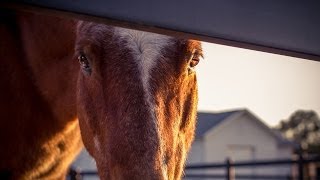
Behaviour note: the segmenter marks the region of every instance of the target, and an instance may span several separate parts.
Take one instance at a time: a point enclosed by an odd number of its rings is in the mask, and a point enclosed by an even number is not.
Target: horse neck
[[[27,13],[17,13],[11,12],[0,12],[0,56],[1,54],[0,81],[3,85],[0,89],[0,126],[3,127],[0,132],[0,147],[5,147],[0,149],[0,171],[12,173],[13,179],[34,179],[32,178],[19,178],[19,175],[25,174],[30,170],[30,177],[34,176],[36,171],[40,173],[45,173],[46,169],[41,169],[42,165],[50,167],[50,163],[54,158],[63,161],[68,158],[81,147],[79,131],[76,120],[76,103],[75,96],[78,68],[77,62],[72,59],[75,33],[75,22],[71,20],[66,20],[50,17],[43,17],[37,16]],[[68,150],[64,150],[63,144],[67,144],[67,140],[74,143],[68,143]],[[65,165],[72,161],[67,159]],[[64,155],[69,152],[70,156]],[[54,150],[58,147],[59,151]]]
[[[18,21],[20,28],[20,35],[22,44],[22,48],[24,52],[24,58],[28,67],[30,75],[35,86],[38,90],[40,95],[52,111],[53,118],[64,122],[76,117],[76,99],[75,95],[78,70],[78,64],[73,58],[75,35],[76,22],[74,20],[57,18],[48,16],[41,16],[28,13],[22,13],[17,15]]]

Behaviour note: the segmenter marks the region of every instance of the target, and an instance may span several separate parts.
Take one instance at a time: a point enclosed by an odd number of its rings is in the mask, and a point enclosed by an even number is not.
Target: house
[[[216,163],[223,162],[229,157],[232,161],[247,161],[291,158],[292,156],[294,145],[289,141],[283,138],[272,130],[250,111],[245,109],[218,113],[203,112],[199,112],[196,132],[194,141],[188,157],[188,164],[210,163],[214,162]],[[276,167],[256,167],[242,168],[236,171],[237,174],[255,175],[287,175],[291,173],[291,166],[278,166]],[[214,171],[214,173],[223,174],[223,170],[219,171]]]

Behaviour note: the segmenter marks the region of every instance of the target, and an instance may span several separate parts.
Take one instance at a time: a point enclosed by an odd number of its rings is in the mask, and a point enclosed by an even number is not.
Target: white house
[[[242,109],[244,110],[238,110],[219,113],[199,112],[195,139],[188,157],[188,164],[209,163],[214,163],[224,162],[228,157],[233,161],[248,161],[259,160],[291,158],[294,146],[294,144],[283,138],[272,130],[248,110]],[[278,166],[276,167],[261,167],[239,168],[235,170],[237,174],[256,175],[289,175],[291,170],[290,166]],[[210,171],[211,173],[222,174],[225,172],[221,170],[214,171]],[[187,171],[191,173],[195,171]]]

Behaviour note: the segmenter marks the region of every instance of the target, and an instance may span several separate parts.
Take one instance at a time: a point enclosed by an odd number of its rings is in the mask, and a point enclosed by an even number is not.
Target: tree
[[[316,154],[320,154],[320,121],[319,117],[315,111],[311,111],[299,110],[293,113],[288,120],[281,120],[279,124],[277,125],[276,129],[277,129],[281,132],[283,136],[300,144],[301,150],[308,153]]]

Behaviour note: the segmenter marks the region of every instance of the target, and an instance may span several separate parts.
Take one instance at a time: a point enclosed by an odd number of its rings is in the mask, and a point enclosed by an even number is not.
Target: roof
[[[204,134],[225,120],[233,114],[240,112],[242,110],[238,110],[234,111],[231,111],[219,113],[202,112],[198,112],[197,116],[198,118],[196,128],[196,138],[200,138],[204,136]]]
[[[69,1],[61,0],[49,1],[22,0],[18,1],[7,1],[0,5],[8,8],[19,9],[27,9],[39,13],[44,13],[64,16],[74,18],[84,19],[101,23],[105,23],[122,27],[133,28],[189,39],[197,39],[204,41],[237,47],[244,48],[302,58],[320,61],[320,50],[319,46],[320,38],[320,23],[315,23],[320,16],[320,10],[319,1],[306,2],[297,0],[290,1],[290,5],[281,1],[266,1],[262,3],[257,3],[254,1],[246,1],[246,3],[238,3],[238,1],[213,1],[207,0],[200,3],[196,3],[192,0],[187,0],[183,1],[183,5],[169,0],[157,1],[140,0],[139,3],[132,3],[128,6],[124,5],[124,1],[110,1],[96,0],[94,4],[89,1]],[[191,10],[193,14],[191,18],[189,14]],[[252,16],[252,14],[260,14],[256,16]],[[309,35],[305,35],[306,30]]]
[[[196,133],[195,138],[198,139],[203,137],[206,133],[214,128],[218,125],[227,120],[232,116],[239,113],[246,113],[252,117],[251,119],[255,120],[258,124],[277,140],[278,144],[279,145],[284,146],[288,145],[291,146],[295,146],[297,145],[293,142],[283,137],[277,132],[273,130],[265,124],[251,112],[249,110],[245,109],[238,109],[240,110],[236,110],[230,111],[217,113],[207,112],[198,112],[198,118],[196,128]]]

